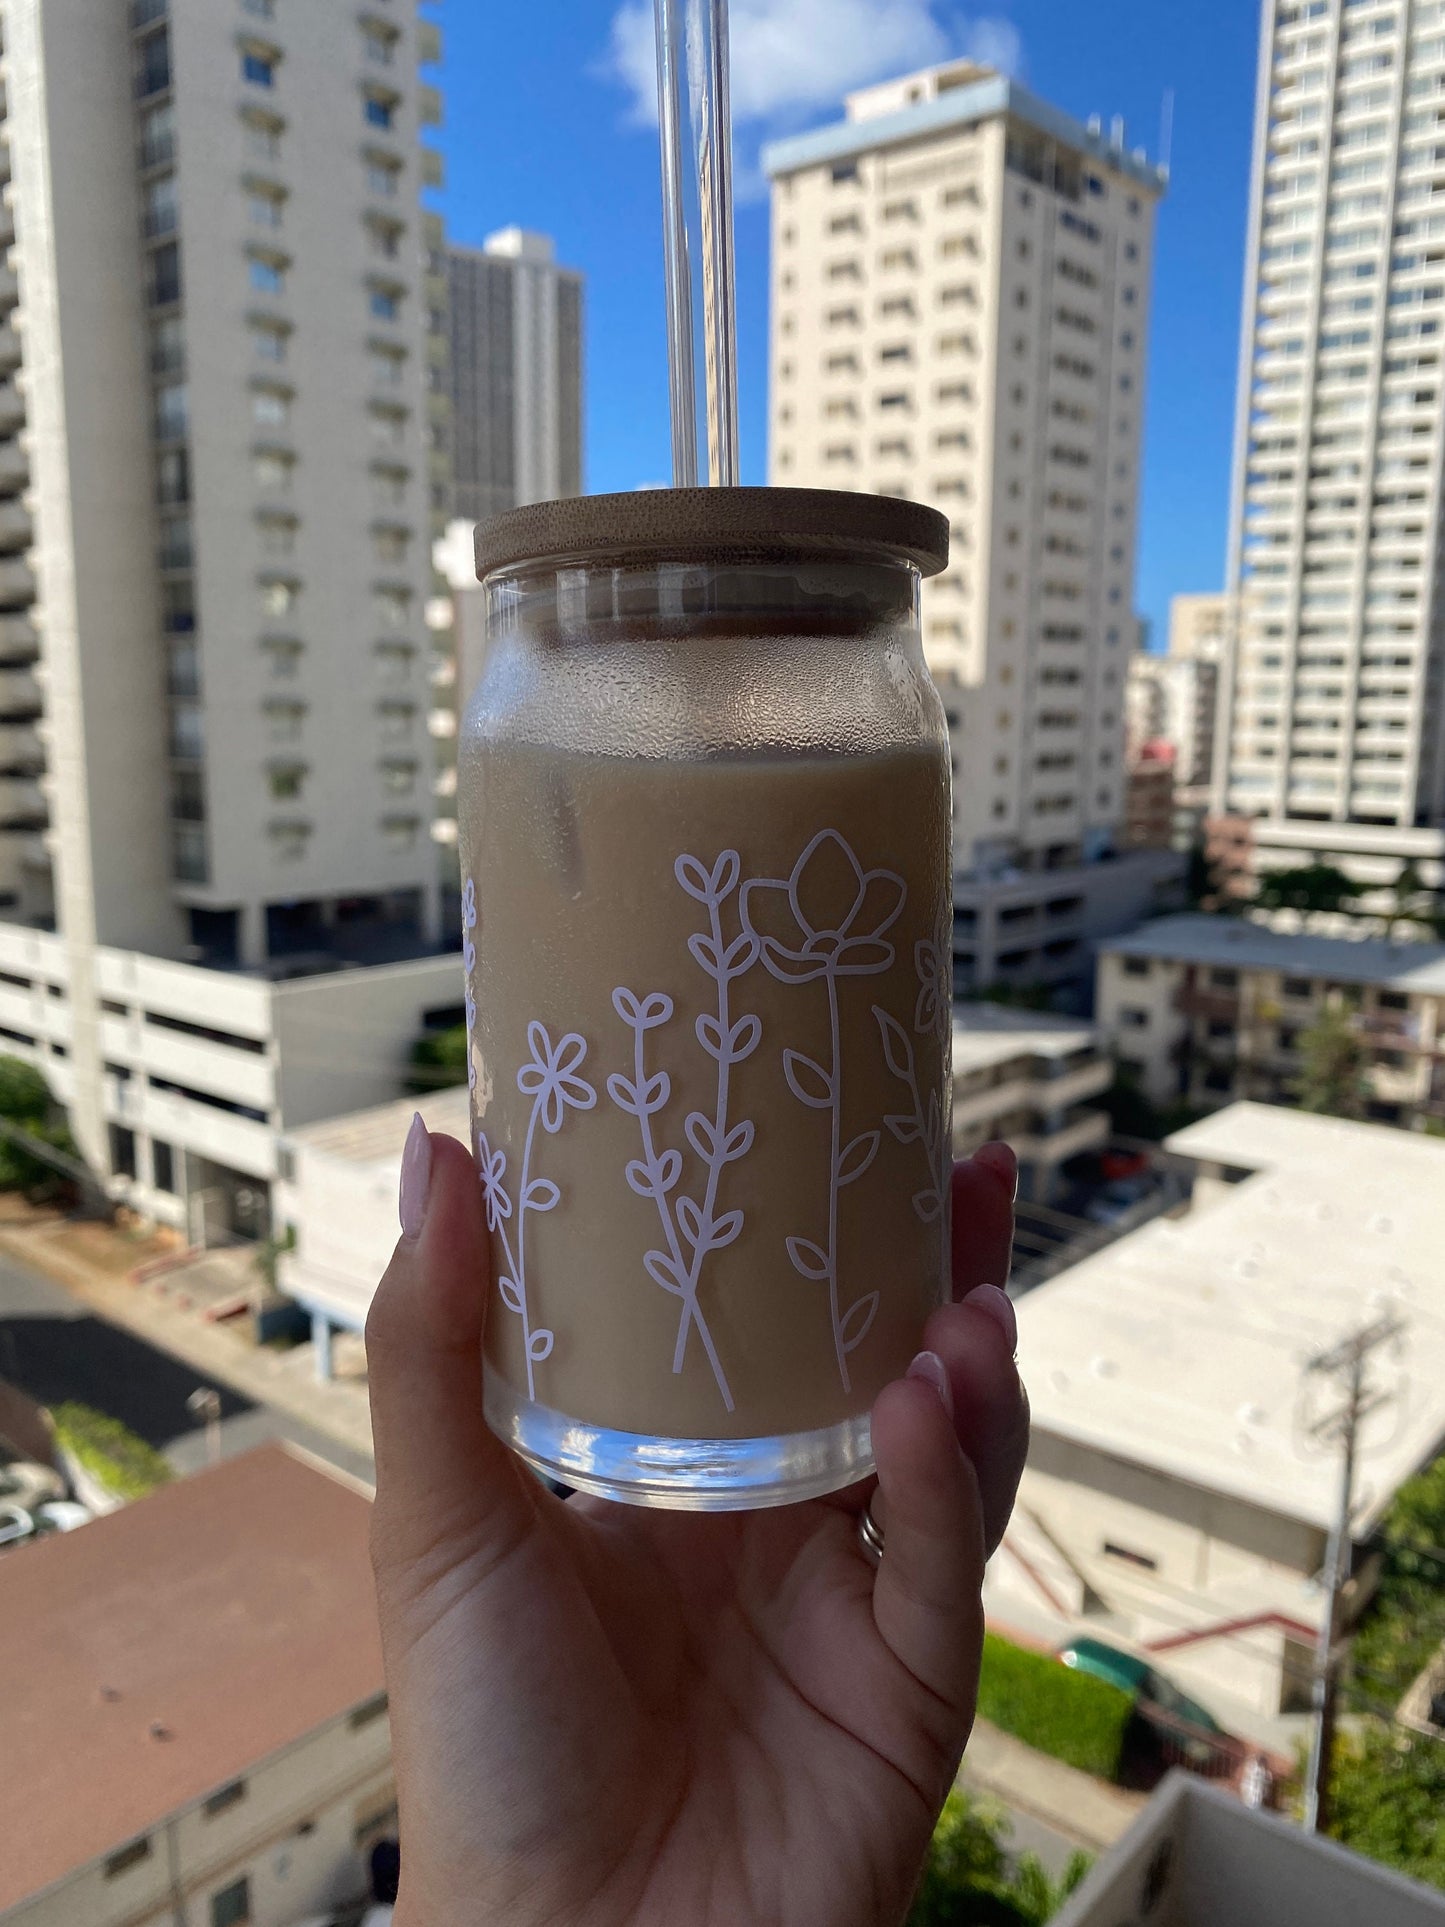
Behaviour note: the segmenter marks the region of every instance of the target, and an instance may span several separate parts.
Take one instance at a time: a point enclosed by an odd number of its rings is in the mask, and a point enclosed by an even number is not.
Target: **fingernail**
[[[1006,1292],[991,1283],[977,1287],[965,1296],[963,1302],[980,1310],[995,1322],[1004,1336],[1010,1355],[1014,1355],[1017,1349],[1018,1329],[1014,1307]]]
[[[929,1350],[925,1350],[914,1356],[904,1376],[928,1383],[936,1393],[947,1415],[952,1419],[954,1407],[951,1386],[946,1366],[939,1355]]]
[[[993,1173],[1005,1187],[1011,1200],[1016,1199],[1018,1188],[1018,1164],[1015,1152],[1003,1141],[992,1141],[983,1145],[973,1154],[974,1160]]]
[[[418,1237],[424,1224],[431,1171],[432,1151],[429,1134],[418,1111],[414,1116],[404,1147],[401,1164],[399,1192],[399,1217],[403,1235],[409,1239]]]

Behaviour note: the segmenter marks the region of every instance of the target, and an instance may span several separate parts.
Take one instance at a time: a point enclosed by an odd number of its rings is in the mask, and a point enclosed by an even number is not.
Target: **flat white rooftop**
[[[468,1091],[464,1084],[421,1096],[413,1096],[297,1129],[287,1134],[289,1141],[309,1151],[318,1151],[349,1164],[376,1167],[378,1175],[399,1170],[402,1151],[414,1115],[419,1111],[429,1132],[443,1132],[469,1143]]]
[[[953,1070],[958,1076],[1008,1063],[1022,1056],[1065,1058],[1097,1044],[1093,1028],[1074,1019],[981,1002],[954,1005],[953,1022]]]
[[[1197,914],[1163,916],[1123,936],[1102,939],[1099,946],[1102,953],[1253,970],[1265,970],[1340,982],[1357,982],[1445,995],[1445,944],[1390,943],[1380,938],[1353,939],[1284,932],[1238,918]]]
[[[1170,1137],[1170,1151],[1254,1172],[1241,1183],[1202,1199],[1185,1219],[1153,1221],[1019,1299],[1020,1354],[1037,1428],[1289,1518],[1328,1529],[1337,1500],[1336,1455],[1310,1448],[1305,1429],[1329,1392],[1301,1390],[1306,1358],[1392,1308],[1407,1322],[1402,1356],[1376,1353],[1373,1377],[1397,1397],[1365,1424],[1357,1487],[1357,1532],[1369,1529],[1397,1490],[1445,1441],[1445,1140],[1268,1106],[1240,1102]]]

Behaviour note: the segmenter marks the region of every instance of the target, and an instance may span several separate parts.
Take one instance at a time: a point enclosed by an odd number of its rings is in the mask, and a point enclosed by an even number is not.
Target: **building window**
[[[289,390],[266,386],[255,386],[252,395],[252,406],[253,420],[259,425],[267,427],[279,427],[287,425],[290,417],[291,395]]]
[[[374,553],[378,561],[392,563],[401,563],[405,561],[411,539],[411,531],[404,526],[375,526],[372,531]]]
[[[246,1795],[247,1787],[245,1779],[237,1780],[222,1788],[204,1801],[202,1808],[203,1816],[208,1819],[216,1817],[241,1801]]]
[[[139,163],[143,169],[169,164],[174,158],[175,150],[174,127],[174,105],[168,101],[149,108],[143,113],[140,125]]]
[[[378,620],[385,628],[400,629],[406,627],[410,619],[411,593],[408,589],[388,588],[377,589],[374,593],[374,608]]]
[[[414,789],[417,773],[417,765],[413,759],[386,759],[379,766],[384,787],[390,792],[403,795],[410,794]]]
[[[1237,989],[1239,981],[1238,973],[1235,969],[1221,968],[1213,968],[1209,974],[1211,987],[1223,990],[1232,990]]]
[[[245,132],[246,152],[253,158],[265,161],[275,161],[281,158],[281,137],[285,124],[279,117],[254,110],[243,111],[242,119]]]
[[[390,198],[397,196],[402,168],[401,162],[389,156],[377,153],[370,153],[365,156],[365,179],[369,191],[381,197]]]
[[[176,242],[168,242],[152,251],[150,258],[150,301],[152,306],[168,306],[180,300],[181,291],[180,251]]]
[[[1136,1007],[1125,1006],[1120,1008],[1119,1015],[1120,1022],[1123,1027],[1136,1029],[1147,1027],[1149,1019],[1147,1010]]]
[[[257,525],[262,549],[266,554],[274,556],[289,556],[294,554],[297,525],[297,520],[293,515],[262,514],[257,517]]]
[[[404,408],[374,405],[368,410],[372,439],[380,444],[399,444],[404,440],[407,412]]]
[[[260,589],[261,612],[269,620],[279,620],[294,614],[299,601],[300,584],[294,580],[278,578],[262,582]]]
[[[258,488],[266,493],[284,493],[290,491],[296,459],[288,452],[274,450],[260,452],[254,457],[253,466],[254,479]]]
[[[211,1927],[244,1927],[251,1919],[249,1877],[243,1876],[214,1894],[211,1899],[210,1912]]]
[[[149,1837],[141,1837],[109,1856],[104,1863],[104,1878],[112,1879],[148,1858],[152,1852]]]
[[[298,699],[272,698],[263,703],[263,713],[266,718],[270,740],[278,744],[294,743],[300,739],[306,712],[306,705]]]
[[[363,113],[366,124],[383,129],[389,129],[393,126],[397,103],[395,98],[367,91],[363,98]]]
[[[137,98],[145,98],[168,88],[171,82],[168,29],[162,28],[138,43],[135,52],[134,77],[134,90]]]
[[[368,308],[372,319],[393,322],[399,319],[402,295],[402,291],[394,287],[373,284],[368,291]]]
[[[275,364],[283,363],[286,359],[288,330],[284,325],[268,320],[253,320],[249,326],[254,351],[258,359]]]
[[[389,66],[393,63],[395,43],[397,38],[396,31],[384,26],[367,23],[362,27],[365,55],[368,61],[381,66]]]
[[[1104,1554],[1144,1570],[1157,1571],[1159,1563],[1157,1559],[1117,1543],[1105,1541],[1102,1547]]]
[[[277,258],[252,254],[248,259],[248,271],[250,286],[258,293],[278,295],[285,291],[285,269]]]
[[[255,183],[248,190],[248,216],[254,224],[272,229],[281,228],[285,193],[283,189],[267,184]]]
[[[158,505],[165,507],[181,505],[190,501],[188,450],[183,447],[162,450],[157,457],[157,475],[156,492]]]
[[[376,499],[382,506],[401,506],[405,502],[409,473],[406,469],[381,466],[373,466],[371,472]]]
[[[241,63],[242,79],[249,84],[269,89],[274,85],[277,62],[277,56],[269,50],[247,48],[242,50]]]
[[[408,850],[414,847],[420,825],[419,818],[413,815],[391,815],[383,818],[381,825],[384,843],[388,849],[396,851]]]
[[[405,362],[405,350],[385,345],[373,344],[368,351],[373,379],[381,386],[397,387],[402,386]]]
[[[158,238],[174,232],[178,224],[177,183],[175,173],[166,173],[155,177],[146,182],[144,189],[144,232],[148,238]]]
[[[307,764],[291,761],[270,763],[267,771],[269,792],[273,800],[295,800],[300,797],[308,771]]]
[[[165,441],[181,440],[186,436],[188,421],[187,387],[184,381],[159,385],[155,392],[155,431],[158,439]]]
[[[151,1147],[152,1155],[152,1181],[155,1189],[172,1194],[176,1192],[173,1147],[166,1141],[153,1138]]]
[[[243,10],[259,18],[270,19],[274,14],[274,0],[242,0]]]

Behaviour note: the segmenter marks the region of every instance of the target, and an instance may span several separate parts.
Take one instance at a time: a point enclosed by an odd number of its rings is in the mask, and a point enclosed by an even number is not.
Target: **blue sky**
[[[1220,586],[1223,563],[1258,16],[1256,0],[1088,0],[988,0],[984,18],[925,0],[733,0],[738,101],[737,162],[746,177],[764,137],[836,118],[838,88],[920,63],[911,53],[1000,49],[1032,90],[1077,116],[1124,114],[1128,142],[1157,150],[1162,93],[1174,89],[1173,178],[1159,215],[1145,440],[1138,605],[1153,620],[1158,646],[1172,593]],[[439,200],[453,238],[470,243],[511,222],[554,233],[561,258],[588,274],[587,487],[598,491],[666,481],[669,462],[655,131],[637,123],[631,92],[617,73],[612,31],[618,0],[464,1],[438,9],[444,31],[447,187]],[[767,205],[756,198],[739,205],[737,228],[743,480],[765,479]],[[823,12],[830,22],[825,55],[815,28]]]

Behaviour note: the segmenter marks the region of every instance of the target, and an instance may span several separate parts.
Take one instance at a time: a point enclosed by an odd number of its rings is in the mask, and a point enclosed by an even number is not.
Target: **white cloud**
[[[1011,73],[1019,71],[1021,50],[1017,31],[1005,20],[989,18],[961,21],[943,18],[934,0],[730,0],[732,110],[735,122],[788,123],[840,105],[847,90],[965,54]],[[627,88],[635,121],[656,122],[655,48],[652,0],[625,0],[613,18],[607,71]]]

